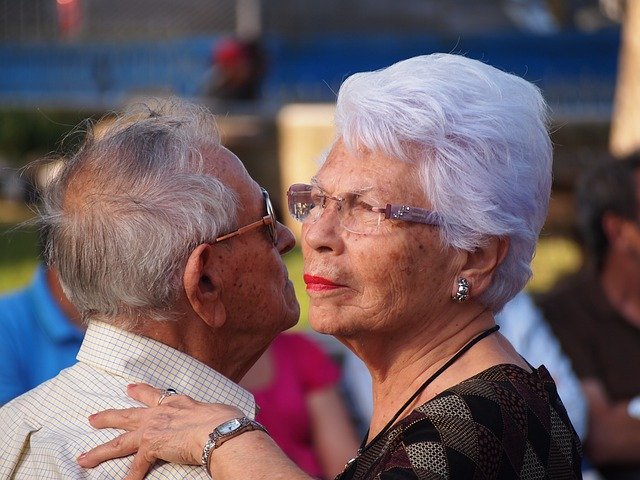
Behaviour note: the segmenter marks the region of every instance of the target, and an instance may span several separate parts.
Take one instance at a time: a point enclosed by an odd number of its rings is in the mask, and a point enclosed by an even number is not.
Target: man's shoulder
[[[76,363],[56,376],[13,400],[0,409],[0,428],[5,432],[10,432],[0,446],[3,459],[16,465],[16,478],[43,478],[54,467],[66,471],[65,478],[124,478],[131,464],[131,457],[112,460],[90,471],[81,470],[75,460],[79,454],[116,437],[118,430],[96,430],[89,425],[88,415],[110,408],[127,408],[141,405],[126,395],[126,379],[107,374],[87,364]],[[160,464],[146,478],[180,479],[187,478],[208,478],[203,469],[176,465]],[[23,447],[28,443],[29,447],[25,455]],[[20,462],[14,461],[20,455]]]
[[[574,319],[578,321],[583,312],[593,311],[602,294],[597,279],[592,275],[586,272],[580,272],[566,277],[560,280],[550,291],[535,296],[535,302],[541,310],[546,320],[553,325],[560,321],[564,323],[570,322]]]
[[[568,275],[559,279],[556,283],[549,291],[535,296],[536,302],[540,304],[547,303],[556,299],[581,297],[588,290],[592,290],[598,286],[597,278],[590,272],[582,270]]]
[[[81,366],[77,364],[55,377],[12,401],[0,409],[0,427],[4,433],[3,440],[0,444],[0,452],[3,460],[0,464],[0,477],[5,478],[68,478],[73,479],[124,478],[131,467],[132,456],[110,460],[91,470],[82,470],[75,460],[81,453],[115,438],[120,433],[114,429],[96,430],[88,424],[88,415],[109,408],[121,408],[139,406],[139,404],[125,395],[124,388],[114,388],[109,395],[104,393],[112,387],[106,384],[82,385],[73,384],[77,379],[75,370]],[[209,478],[201,467],[191,467],[160,462],[153,469],[146,478],[160,479]]]
[[[56,412],[55,405],[60,395],[69,395],[73,396],[73,390],[70,386],[69,379],[69,375],[73,374],[74,365],[64,370],[54,377],[44,382],[30,390],[15,398],[1,408],[0,413],[6,413],[7,411],[20,412],[24,415],[19,418],[15,417],[14,420],[29,419],[33,419],[50,416],[55,416]],[[76,400],[65,405],[66,409],[72,409],[78,403],[78,397]]]

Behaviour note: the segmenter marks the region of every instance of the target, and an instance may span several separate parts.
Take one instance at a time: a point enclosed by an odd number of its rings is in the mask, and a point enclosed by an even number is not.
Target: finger
[[[92,468],[109,459],[118,458],[130,455],[136,452],[140,443],[138,434],[128,432],[104,444],[98,446],[88,451],[81,454],[77,459],[77,463],[84,468]]]
[[[163,390],[155,388],[147,384],[140,383],[138,384],[131,384],[127,386],[127,394],[132,398],[148,406],[156,406],[162,395]]]
[[[129,431],[137,429],[143,414],[146,409],[144,408],[129,408],[127,409],[110,409],[89,416],[88,420],[91,426],[98,429],[103,428],[115,428]]]
[[[135,456],[131,467],[125,479],[126,480],[143,480],[147,473],[150,469],[154,462],[146,459],[143,454],[139,453]]]

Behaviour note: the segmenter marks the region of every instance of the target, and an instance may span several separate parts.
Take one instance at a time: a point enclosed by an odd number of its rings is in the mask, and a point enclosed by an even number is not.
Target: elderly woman
[[[538,89],[525,81],[477,61],[454,55],[435,54],[406,60],[379,71],[351,75],[339,89],[336,114],[337,137],[322,166],[309,185],[295,184],[288,190],[290,214],[303,223],[302,237],[310,323],[315,330],[335,336],[365,361],[373,380],[373,413],[368,434],[339,479],[453,478],[580,478],[581,447],[546,368],[530,366],[497,331],[494,314],[527,283],[538,234],[544,222],[550,193],[552,153],[546,126],[546,105]],[[201,404],[181,395],[169,396],[157,407],[162,392],[145,385],[134,385],[128,394],[154,408],[104,412],[90,418],[92,426],[129,429],[122,437],[82,455],[78,462],[90,467],[105,459],[137,452],[130,478],[141,478],[156,459],[204,465],[216,480],[265,478],[306,479],[257,425],[245,425],[238,410],[227,406]]]

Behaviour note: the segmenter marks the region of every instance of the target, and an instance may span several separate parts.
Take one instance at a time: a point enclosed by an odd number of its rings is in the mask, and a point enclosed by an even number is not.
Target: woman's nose
[[[342,223],[340,211],[337,206],[340,202],[336,202],[336,207],[326,206],[320,211],[317,217],[310,222],[304,222],[302,230],[302,234],[303,252],[307,246],[316,251],[339,251],[342,240],[340,231]]]

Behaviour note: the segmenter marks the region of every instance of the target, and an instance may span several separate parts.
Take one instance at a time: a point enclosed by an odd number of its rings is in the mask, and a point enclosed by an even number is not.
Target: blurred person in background
[[[586,267],[579,273],[561,280],[553,290],[539,298],[539,306],[569,357],[580,380],[589,404],[589,430],[585,446],[588,457],[608,480],[640,478],[640,154],[622,160],[609,160],[594,167],[579,180],[576,193],[578,216],[588,255]]]
[[[366,363],[373,380],[373,412],[369,430],[359,450],[337,479],[446,478],[457,479],[580,478],[581,446],[547,369],[530,367],[498,331],[494,316],[528,282],[536,242],[546,216],[551,186],[552,148],[547,129],[547,108],[538,88],[524,80],[474,60],[455,55],[436,54],[408,59],[378,71],[354,74],[340,87],[336,109],[337,137],[310,185],[295,184],[288,191],[290,214],[303,223],[302,240],[311,327],[322,333],[334,335]],[[244,420],[242,412],[232,407],[198,402],[184,395],[172,396],[157,407],[162,391],[139,384],[128,393],[151,407],[101,412],[88,419],[95,428],[122,428],[129,432],[80,456],[78,462],[90,468],[109,458],[137,454],[128,478],[141,479],[157,458],[204,466],[216,480],[248,478],[310,478],[292,464],[264,431],[226,433]]]
[[[284,333],[279,335],[239,383],[253,393],[260,410],[256,418],[262,424],[286,455],[311,477],[322,479],[333,479],[339,473],[358,447],[357,436],[338,386],[340,379],[339,368],[314,340],[301,333]]]
[[[231,37],[217,41],[213,48],[212,59],[212,66],[206,75],[205,84],[205,95],[215,100],[228,101],[236,101],[257,100],[260,96],[261,85],[266,72],[266,58],[262,47],[258,39],[244,39]]]
[[[77,310],[66,297],[60,284],[55,267],[40,264],[37,268],[31,284],[23,289],[0,297],[0,406],[58,374],[61,370],[75,363],[77,354],[84,336],[85,327]],[[40,244],[44,247],[46,234],[42,233]]]
[[[128,385],[144,382],[165,388],[160,403],[178,391],[204,402],[232,403],[248,417],[243,429],[263,429],[253,418],[257,409],[252,395],[237,384],[278,333],[296,324],[300,310],[281,256],[294,246],[293,234],[275,218],[267,192],[253,180],[237,157],[221,146],[212,114],[198,107],[173,100],[152,109],[145,106],[133,107],[98,136],[89,134],[82,146],[45,190],[43,220],[47,233],[47,261],[57,269],[65,292],[88,326],[76,363],[48,381],[0,407],[0,428],[4,434],[0,447],[0,478],[32,479],[85,478],[123,478],[133,458],[115,459],[87,473],[76,464],[76,457],[91,446],[118,433],[97,431],[87,424],[86,417],[96,410],[140,405],[125,394]],[[165,479],[208,478],[204,469],[166,463],[156,465],[148,477]]]

